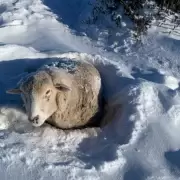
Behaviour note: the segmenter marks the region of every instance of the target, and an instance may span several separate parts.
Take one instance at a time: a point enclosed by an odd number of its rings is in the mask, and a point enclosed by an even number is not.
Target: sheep
[[[45,65],[34,72],[29,74],[25,77],[21,79],[16,88],[11,89],[6,91],[7,93],[14,94],[21,94],[22,99],[24,103],[28,118],[32,125],[36,127],[40,126],[47,122],[52,125],[62,129],[69,129],[85,127],[93,125],[98,124],[100,120],[102,112],[102,87],[101,78],[99,73],[97,69],[91,64],[86,62],[76,61],[68,59],[63,59],[49,65]]]

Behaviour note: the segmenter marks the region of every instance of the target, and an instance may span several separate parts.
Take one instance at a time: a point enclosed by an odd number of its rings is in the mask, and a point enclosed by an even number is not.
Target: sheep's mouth
[[[47,120],[43,120],[39,118],[39,115],[38,118],[30,119],[29,117],[28,120],[33,126],[38,127],[42,126],[45,122]]]
[[[31,124],[36,127],[39,127],[43,125],[44,123],[45,122],[40,123],[40,121],[31,121]]]

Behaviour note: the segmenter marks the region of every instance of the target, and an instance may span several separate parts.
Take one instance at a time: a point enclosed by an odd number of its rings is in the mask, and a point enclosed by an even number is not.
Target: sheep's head
[[[51,71],[48,73],[45,71],[40,71],[30,76],[20,84],[18,88],[11,89],[7,91],[7,93],[16,94],[21,94],[29,120],[34,126],[41,126],[57,109],[57,102],[56,100],[57,96],[57,92],[62,91],[66,91],[70,90],[70,87],[64,83],[65,79],[64,77],[63,79],[64,73],[62,73]],[[63,75],[62,78],[61,77],[60,79],[61,75]],[[61,79],[61,81],[58,80]]]

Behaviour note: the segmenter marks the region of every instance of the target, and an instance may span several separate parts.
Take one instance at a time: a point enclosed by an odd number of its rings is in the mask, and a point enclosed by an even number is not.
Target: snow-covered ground
[[[70,180],[79,179],[94,180],[99,179],[108,180],[175,180],[180,179],[180,138],[179,134],[180,124],[180,89],[179,85],[180,71],[180,42],[176,33],[172,36],[162,33],[163,29],[153,26],[143,40],[143,44],[135,46],[130,35],[128,35],[129,31],[125,31],[126,25],[124,21],[122,31],[115,31],[110,33],[102,25],[89,27],[81,24],[83,18],[88,16],[90,9],[87,0],[53,0],[0,0],[0,121],[0,180],[62,180],[66,179]],[[105,97],[117,106],[116,112],[112,118],[110,124],[98,132],[94,129],[89,129],[69,131],[63,131],[47,125],[37,128],[32,127],[28,121],[26,115],[23,111],[20,96],[8,95],[4,92],[9,88],[14,87],[21,77],[27,73],[35,70],[43,64],[50,61],[54,61],[64,57],[79,60],[85,60],[94,63],[99,70],[103,79]]]

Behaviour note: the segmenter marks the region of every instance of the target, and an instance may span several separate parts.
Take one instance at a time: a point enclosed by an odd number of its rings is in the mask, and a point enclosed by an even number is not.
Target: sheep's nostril
[[[34,118],[30,119],[29,120],[29,121],[34,123],[38,123],[39,117],[39,115],[35,116]]]

